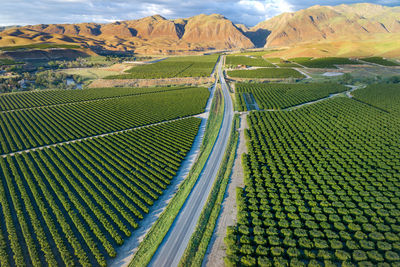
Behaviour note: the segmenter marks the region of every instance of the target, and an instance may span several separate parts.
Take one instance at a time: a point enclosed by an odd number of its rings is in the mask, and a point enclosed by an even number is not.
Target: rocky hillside
[[[123,51],[132,51],[145,54],[165,54],[179,52],[217,50],[236,49],[258,47],[281,47],[328,42],[360,42],[368,40],[390,40],[392,35],[400,36],[400,7],[388,7],[370,4],[356,4],[352,5],[326,6],[317,6],[291,13],[285,13],[263,22],[251,28],[241,24],[236,25],[222,15],[215,14],[209,15],[200,15],[185,19],[168,20],[158,15],[135,20],[103,24],[94,23],[37,25],[6,29],[0,32],[0,46],[11,46],[41,43],[77,44],[97,52],[102,50]]]
[[[264,47],[272,47],[289,46],[301,43],[309,43],[325,41],[354,41],[367,40],[376,36],[400,33],[400,7],[396,7],[392,8],[378,5],[368,4],[356,4],[352,5],[326,6],[314,6],[310,8],[291,13],[285,13],[266,21],[260,23],[249,30],[249,33],[255,33],[259,31],[269,32],[264,42]]]
[[[0,33],[0,46],[24,45],[28,44],[44,42],[61,43],[72,43],[97,50],[101,49],[122,51],[131,50],[141,53],[166,53],[174,51],[201,51],[217,49],[227,49],[250,48],[254,47],[253,43],[233,23],[221,15],[214,14],[212,15],[200,15],[186,19],[167,20],[161,16],[157,15],[137,20],[124,21],[107,24],[88,23],[76,24],[55,24],[47,25],[43,24],[10,29]]]

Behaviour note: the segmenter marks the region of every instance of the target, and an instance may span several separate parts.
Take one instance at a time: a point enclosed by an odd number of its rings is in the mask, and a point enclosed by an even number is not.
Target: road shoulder
[[[236,187],[244,187],[243,174],[243,170],[241,162],[242,154],[247,153],[246,140],[245,142],[244,129],[248,129],[246,114],[242,114],[240,117],[239,140],[237,151],[232,173],[222,206],[221,213],[208,248],[202,265],[204,266],[217,267],[224,266],[224,260],[226,247],[224,243],[224,238],[226,234],[226,230],[228,226],[232,226],[236,224],[237,211],[236,204]]]

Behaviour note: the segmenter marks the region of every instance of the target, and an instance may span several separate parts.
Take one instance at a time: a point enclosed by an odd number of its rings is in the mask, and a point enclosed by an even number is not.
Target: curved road
[[[222,71],[222,67],[223,57],[218,64],[218,71],[223,92],[225,106],[223,120],[217,140],[201,173],[197,181],[182,208],[163,241],[154,255],[149,265],[158,267],[163,266],[177,266],[186,248],[190,238],[197,224],[199,217],[208,197],[215,179],[225,152],[228,142],[232,126],[234,112],[232,102]]]

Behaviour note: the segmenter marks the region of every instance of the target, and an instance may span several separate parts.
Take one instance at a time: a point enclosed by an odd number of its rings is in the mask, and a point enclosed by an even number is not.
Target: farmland
[[[353,94],[356,99],[363,102],[375,107],[379,108],[387,112],[393,113],[399,115],[400,115],[400,84],[373,84],[362,90],[356,91]]]
[[[250,56],[261,57],[267,54],[272,53],[277,51],[279,50],[266,50],[262,51],[251,51],[236,53],[232,55],[241,56]]]
[[[397,62],[387,60],[381,57],[371,57],[367,58],[362,58],[362,62],[363,61],[380,65],[385,66],[400,66],[400,64],[396,63]]]
[[[300,58],[292,58],[288,60],[293,62],[298,63],[303,66],[310,68],[332,68],[337,69],[336,65],[347,65],[349,64],[354,65],[361,64],[356,61],[352,60],[348,58],[333,57],[319,58],[302,57]]]
[[[297,71],[293,69],[289,68],[258,68],[260,69],[246,70],[240,70],[228,71],[228,76],[236,78],[264,78],[273,79],[294,78],[304,78],[305,76]]]
[[[61,70],[61,72],[71,75],[78,75],[84,78],[84,79],[91,80],[97,79],[104,78],[111,75],[116,75],[120,74],[120,72],[109,69],[103,67],[101,68],[82,68]]]
[[[240,65],[252,66],[259,67],[275,67],[275,66],[267,61],[260,57],[240,56],[227,56],[226,59],[226,65],[231,65],[235,66]]]
[[[4,46],[0,47],[0,50],[5,51],[13,51],[22,50],[41,49],[50,49],[55,48],[68,49],[77,49],[82,48],[78,45],[63,44],[47,43],[42,43],[38,44],[21,45],[13,46]]]
[[[210,55],[208,56],[198,56],[178,57],[174,57],[163,60],[156,63],[143,65],[134,67],[127,71],[126,70],[126,74],[118,75],[114,75],[106,77],[106,79],[152,79],[163,78],[186,77],[206,77],[211,75],[215,65],[219,56],[217,55]]]
[[[186,89],[186,87],[157,87],[153,88],[101,88],[81,90],[47,90],[18,93],[0,94],[0,111],[19,109],[42,106],[62,104],[92,100],[112,98],[126,96],[138,95],[159,92]]]
[[[400,141],[400,88],[395,77],[372,75],[376,69],[395,74],[397,69],[376,65],[348,66],[336,71],[345,74],[343,79],[327,76],[319,80],[314,73],[332,72],[336,65],[358,63],[348,58],[298,58],[287,60],[278,57],[266,59],[260,57],[262,52],[223,57],[216,68],[217,75],[211,75],[220,55],[170,57],[154,63],[140,63],[125,72],[128,63],[113,65],[117,74],[100,80],[134,86],[157,84],[163,79],[171,81],[169,87],[117,87],[74,90],[34,90],[27,92],[4,93],[0,95],[0,243],[0,266],[100,266],[126,264],[133,259],[130,265],[175,265],[184,253],[181,263],[201,264],[217,230],[221,241],[226,233],[224,250],[215,254],[229,266],[346,266],[400,264]],[[178,80],[207,79],[208,84],[217,79],[214,103],[205,108],[211,91],[205,87],[177,86]],[[229,139],[229,124],[233,111],[230,95],[234,98],[242,119],[234,121],[233,138],[240,138],[241,151],[235,149],[237,139]],[[243,176],[245,186],[237,189],[237,195],[225,193],[225,184]],[[353,69],[368,72],[372,84],[352,76]],[[228,227],[219,228],[219,213],[225,209]],[[248,70],[229,70],[236,65],[254,66]],[[222,65],[225,61],[226,69],[230,87],[226,85]],[[226,203],[232,208],[236,205],[238,213],[229,214]],[[64,71],[93,71],[90,67]],[[243,144],[247,145],[247,152],[236,161],[236,156],[244,153]],[[231,184],[243,186],[242,179]],[[25,81],[33,80],[32,76],[24,75]],[[212,186],[219,169],[221,175]],[[300,71],[301,65],[305,66],[304,76]],[[225,143],[229,148],[223,156]],[[233,162],[236,174],[232,177]]]
[[[297,64],[290,61],[279,58],[266,58],[266,60],[280,67],[301,67],[301,66]]]
[[[295,63],[289,62],[282,62],[280,63],[276,63],[277,66],[285,68],[300,68],[303,67]]]
[[[187,89],[119,98],[62,105],[0,113],[1,129],[0,135],[1,145],[0,153],[2,154],[66,141],[140,126],[200,113],[204,110],[205,104],[210,92],[205,88],[192,88]]]
[[[14,60],[8,59],[0,59],[0,66],[11,65],[19,64],[23,64],[24,63],[16,62]]]
[[[331,94],[342,92],[347,90],[348,88],[342,85],[330,83],[294,84],[273,83],[263,84],[254,84],[238,83],[236,86],[236,97],[239,111],[247,110],[245,102],[243,98],[243,93],[251,93],[254,97],[260,109],[282,109],[297,105],[329,96]]]
[[[202,119],[192,116],[203,112],[210,93],[205,87],[170,87],[131,88],[105,88],[74,90],[48,90],[0,94],[0,177],[2,184],[0,190],[0,266],[106,266],[109,259],[116,257],[119,248],[132,234],[157,200],[172,181],[191,147],[197,135]]]
[[[170,182],[192,144],[200,123],[200,119],[190,118],[182,120],[140,129],[110,136],[97,138],[67,145],[48,148],[38,151],[0,158],[0,174],[2,182],[0,197],[2,208],[2,229],[0,237],[0,261],[2,266],[11,265],[57,266],[62,265],[96,265],[105,266],[107,258],[116,256],[116,250],[138,225],[138,223]]]
[[[249,129],[246,133],[248,140],[248,153],[243,158],[245,188],[237,190],[238,217],[236,226],[228,228],[225,240],[228,247],[225,261],[228,266],[288,266],[370,266],[382,264],[397,266],[400,262],[400,208],[399,203],[400,160],[398,156],[400,151],[400,118],[394,103],[400,94],[398,88],[391,85],[375,85],[354,92],[356,100],[343,97],[338,97],[290,111],[262,112],[253,112],[248,115]]]

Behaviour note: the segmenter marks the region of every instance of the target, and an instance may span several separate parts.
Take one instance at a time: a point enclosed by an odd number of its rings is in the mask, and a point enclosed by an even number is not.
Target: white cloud
[[[0,25],[4,25],[17,24],[21,25],[28,24],[37,24],[91,22],[106,22],[118,20],[127,20],[136,19],[150,15],[159,14],[167,18],[184,18],[193,16],[202,13],[208,14],[215,13],[221,14],[236,23],[243,23],[249,26],[252,26],[264,20],[284,12],[293,11],[311,6],[319,3],[320,5],[322,0],[204,0],[0,0]],[[345,3],[353,3],[361,1],[372,3],[386,3],[389,5],[398,5],[398,0],[324,0],[322,3],[328,5],[333,5]]]
[[[267,19],[277,14],[294,11],[293,10],[293,6],[291,4],[284,0],[266,0],[262,1],[256,0],[241,0],[238,2],[238,6],[243,8],[247,10],[250,9],[256,10],[257,12],[260,16],[264,16],[264,19]]]
[[[164,6],[165,5],[150,3],[144,3],[140,12],[141,15],[145,16],[149,16],[157,14],[160,14],[164,16],[169,16],[174,14],[174,13],[171,9]]]

